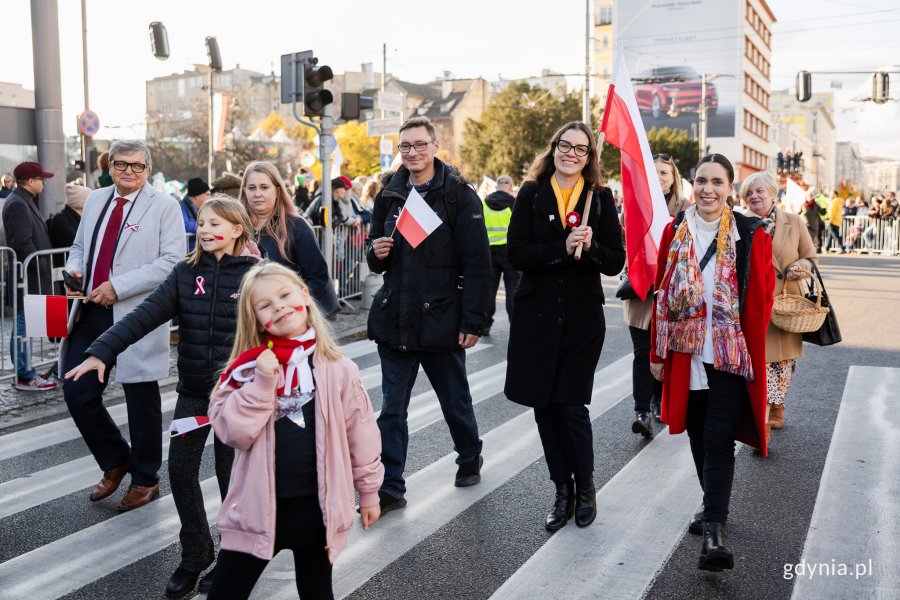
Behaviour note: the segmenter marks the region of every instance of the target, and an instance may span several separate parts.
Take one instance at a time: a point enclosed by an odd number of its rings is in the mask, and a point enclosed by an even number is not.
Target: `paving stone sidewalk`
[[[61,388],[52,392],[37,392],[16,390],[11,380],[0,383],[0,434],[7,433],[25,428],[41,422],[46,422],[58,419],[61,415],[68,414]],[[342,343],[364,338],[368,311],[359,309],[359,299],[350,299],[351,306],[344,309],[331,323],[337,338]],[[160,388],[163,393],[174,389],[177,382],[177,373],[176,368],[177,350],[175,346],[170,346],[170,366],[169,377],[160,381]],[[114,405],[124,401],[121,385],[114,383],[115,376],[104,394],[106,405]]]

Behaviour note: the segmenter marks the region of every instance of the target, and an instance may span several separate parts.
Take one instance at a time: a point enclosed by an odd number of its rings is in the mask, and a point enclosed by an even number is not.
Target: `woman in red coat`
[[[693,189],[695,204],[665,229],[660,246],[656,283],[658,293],[651,325],[651,370],[655,378],[663,381],[662,418],[673,435],[688,430],[692,455],[704,494],[704,508],[690,524],[689,531],[704,536],[698,568],[713,571],[733,568],[733,555],[725,546],[724,530],[733,482],[735,439],[751,445],[767,456],[765,338],[773,302],[774,276],[771,239],[759,220],[734,213],[730,208],[734,178],[733,166],[723,155],[713,154],[703,157],[697,165]]]

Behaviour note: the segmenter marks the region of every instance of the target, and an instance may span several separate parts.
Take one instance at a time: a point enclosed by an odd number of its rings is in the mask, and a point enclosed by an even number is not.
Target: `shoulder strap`
[[[717,242],[718,232],[717,232],[709,246],[704,256],[700,262],[699,271],[702,272],[705,268],[712,257],[715,253],[717,248]]]

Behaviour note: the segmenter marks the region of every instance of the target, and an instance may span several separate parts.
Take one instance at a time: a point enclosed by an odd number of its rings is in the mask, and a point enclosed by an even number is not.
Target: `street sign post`
[[[398,132],[401,123],[399,118],[390,118],[386,119],[374,119],[366,121],[367,131],[367,135],[370,137],[395,134]]]
[[[100,125],[99,117],[93,110],[84,110],[79,116],[78,121],[79,131],[84,135],[90,137],[94,136],[98,132]]]
[[[399,113],[403,112],[402,105],[402,99],[400,94],[393,93],[382,91],[378,91],[376,97],[376,104],[375,108],[384,111]]]

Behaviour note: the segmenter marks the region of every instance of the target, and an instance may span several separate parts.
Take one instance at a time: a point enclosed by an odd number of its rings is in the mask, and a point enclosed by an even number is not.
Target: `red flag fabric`
[[[66,296],[24,295],[25,328],[27,337],[40,337],[63,338],[67,337],[68,333],[67,319],[68,315],[68,305]]]
[[[605,133],[605,142],[621,149],[621,168],[628,276],[632,287],[637,295],[644,299],[655,279],[658,249],[663,230],[670,220],[664,196],[657,176],[648,142],[622,53],[618,52],[611,79],[606,105],[600,130]]]

